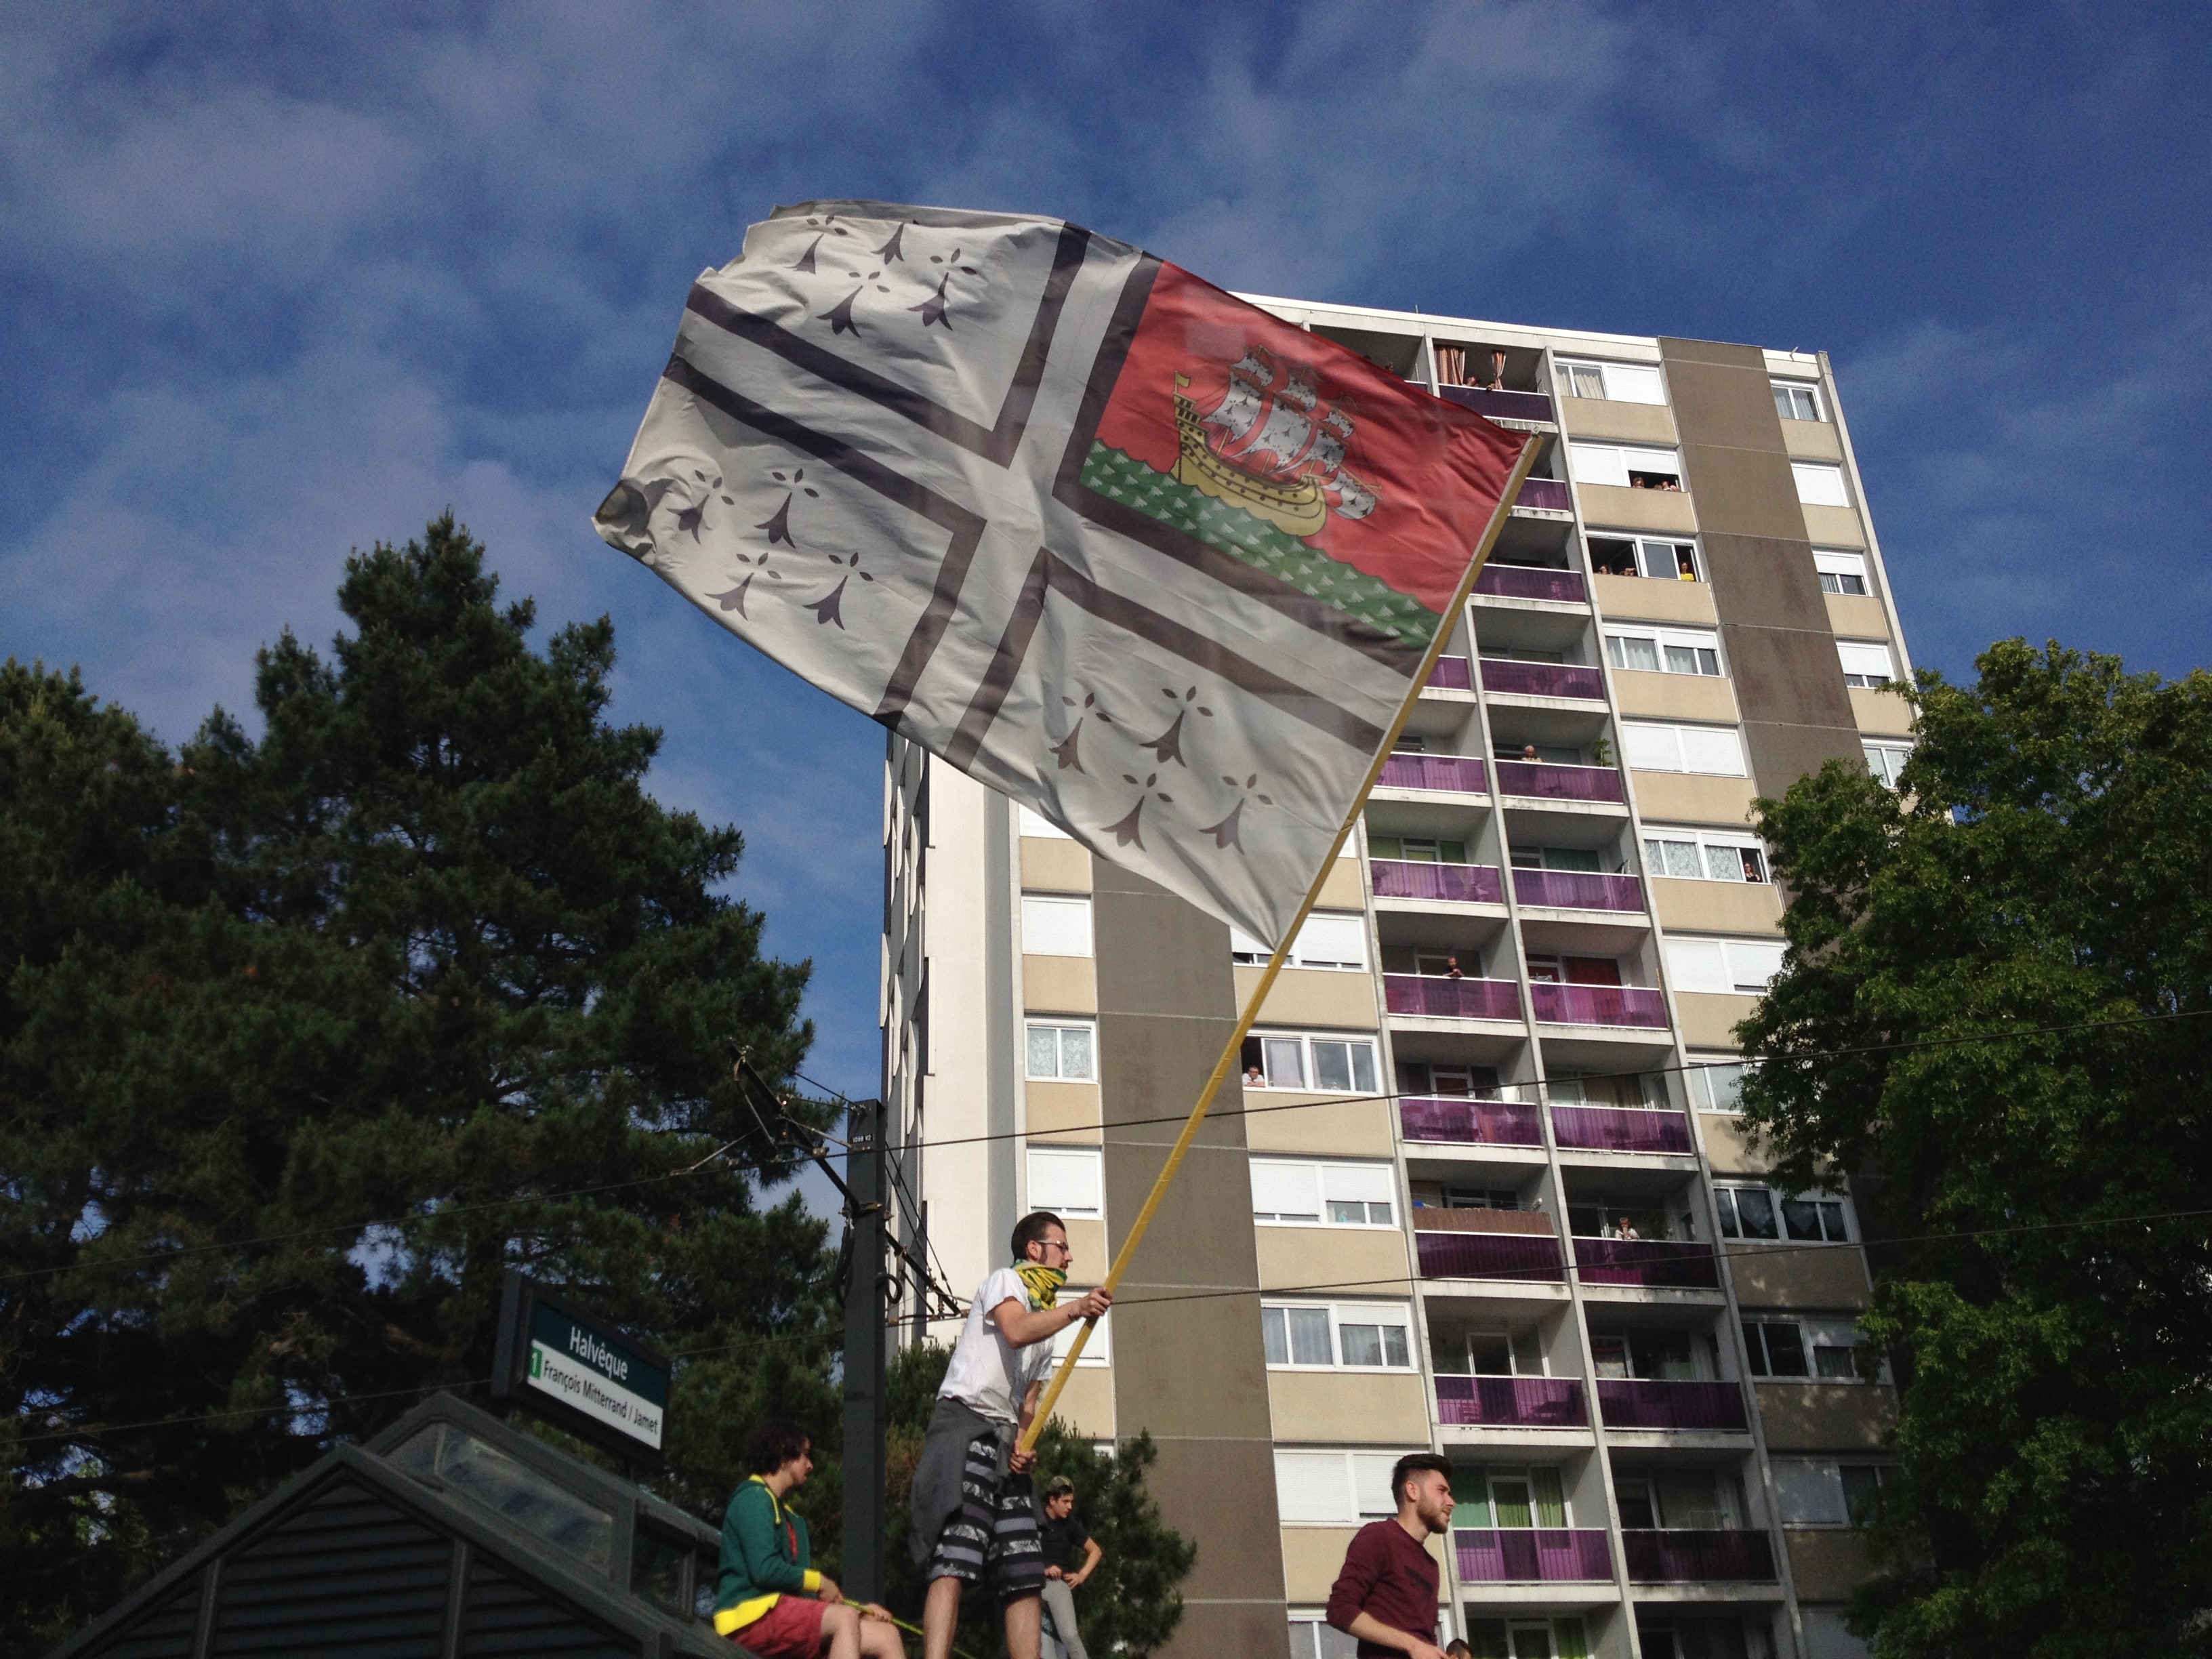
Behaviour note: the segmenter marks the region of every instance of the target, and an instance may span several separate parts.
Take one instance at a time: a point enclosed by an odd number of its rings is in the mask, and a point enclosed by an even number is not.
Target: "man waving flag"
[[[693,285],[672,357],[597,528],[732,631],[795,672],[1061,826],[1090,848],[1273,946],[1284,943],[1427,672],[1534,453],[1534,444],[1411,386],[1346,348],[1283,322],[1138,249],[1057,220],[853,202],[784,208],[749,230],[740,258]]]

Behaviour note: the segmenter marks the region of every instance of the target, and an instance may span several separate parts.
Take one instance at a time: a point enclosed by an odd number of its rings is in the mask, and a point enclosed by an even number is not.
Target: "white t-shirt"
[[[959,1400],[990,1420],[1011,1424],[1019,1421],[1019,1407],[1030,1387],[1048,1376],[1052,1368],[1054,1344],[1049,1339],[1018,1349],[1000,1332],[991,1314],[1009,1297],[1026,1310],[1034,1310],[1025,1285],[1011,1266],[995,1270],[976,1291],[939,1392],[940,1395]]]

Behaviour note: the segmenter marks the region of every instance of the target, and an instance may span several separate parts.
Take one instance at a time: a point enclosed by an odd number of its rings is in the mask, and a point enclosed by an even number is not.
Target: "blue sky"
[[[748,653],[589,529],[667,352],[688,279],[736,253],[744,225],[778,203],[845,195],[1060,215],[1137,242],[1232,288],[1535,323],[1830,350],[1916,659],[1958,675],[1993,637],[2051,635],[2172,674],[2203,663],[2212,595],[2205,439],[2212,337],[2212,9],[2201,7],[1498,4],[1033,3],[0,7],[0,653],[82,665],[89,684],[177,741],[216,704],[249,710],[252,650],[286,626],[319,643],[337,626],[332,594],[349,548],[405,538],[450,503],[548,621],[611,613],[623,653],[616,715],[666,728],[655,792],[746,831],[742,893],[768,913],[772,949],[816,962],[817,1076],[860,1094],[875,1080],[880,730]]]

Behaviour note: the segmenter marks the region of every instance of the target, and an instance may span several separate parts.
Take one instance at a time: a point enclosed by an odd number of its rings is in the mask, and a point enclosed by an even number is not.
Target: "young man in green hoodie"
[[[714,1624],[716,1632],[763,1659],[904,1659],[904,1648],[883,1608],[871,1604],[860,1609],[846,1602],[838,1586],[811,1566],[811,1541],[805,1520],[785,1508],[785,1498],[811,1474],[811,1439],[802,1426],[787,1420],[771,1419],[755,1426],[744,1448],[750,1476],[735,1492],[725,1513]]]

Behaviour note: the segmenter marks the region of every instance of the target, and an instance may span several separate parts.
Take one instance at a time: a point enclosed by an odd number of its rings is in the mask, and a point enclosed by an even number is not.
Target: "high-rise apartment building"
[[[1749,811],[1830,758],[1891,777],[1911,738],[1904,702],[1877,689],[1910,667],[1826,356],[1688,340],[1598,335],[1262,299],[1256,303],[1545,443],[1541,458],[1250,1042],[1060,1411],[1100,1440],[1149,1431],[1160,1452],[1151,1481],[1170,1522],[1200,1542],[1176,1654],[1347,1654],[1320,1612],[1352,1529],[1389,1510],[1386,1471],[1408,1449],[1441,1449],[1457,1471],[1439,1626],[1492,1659],[1847,1659],[1839,1607],[1863,1566],[1850,1512],[1880,1481],[1894,1395],[1853,1351],[1869,1279],[1851,1198],[1777,1189],[1735,1120],[1733,1029],[1780,963],[1783,902]],[[1266,959],[1258,946],[896,738],[886,765],[885,1097],[917,1227],[962,1294],[1003,1258],[1012,1223],[1036,1206],[1067,1218],[1079,1285],[1101,1278]]]

